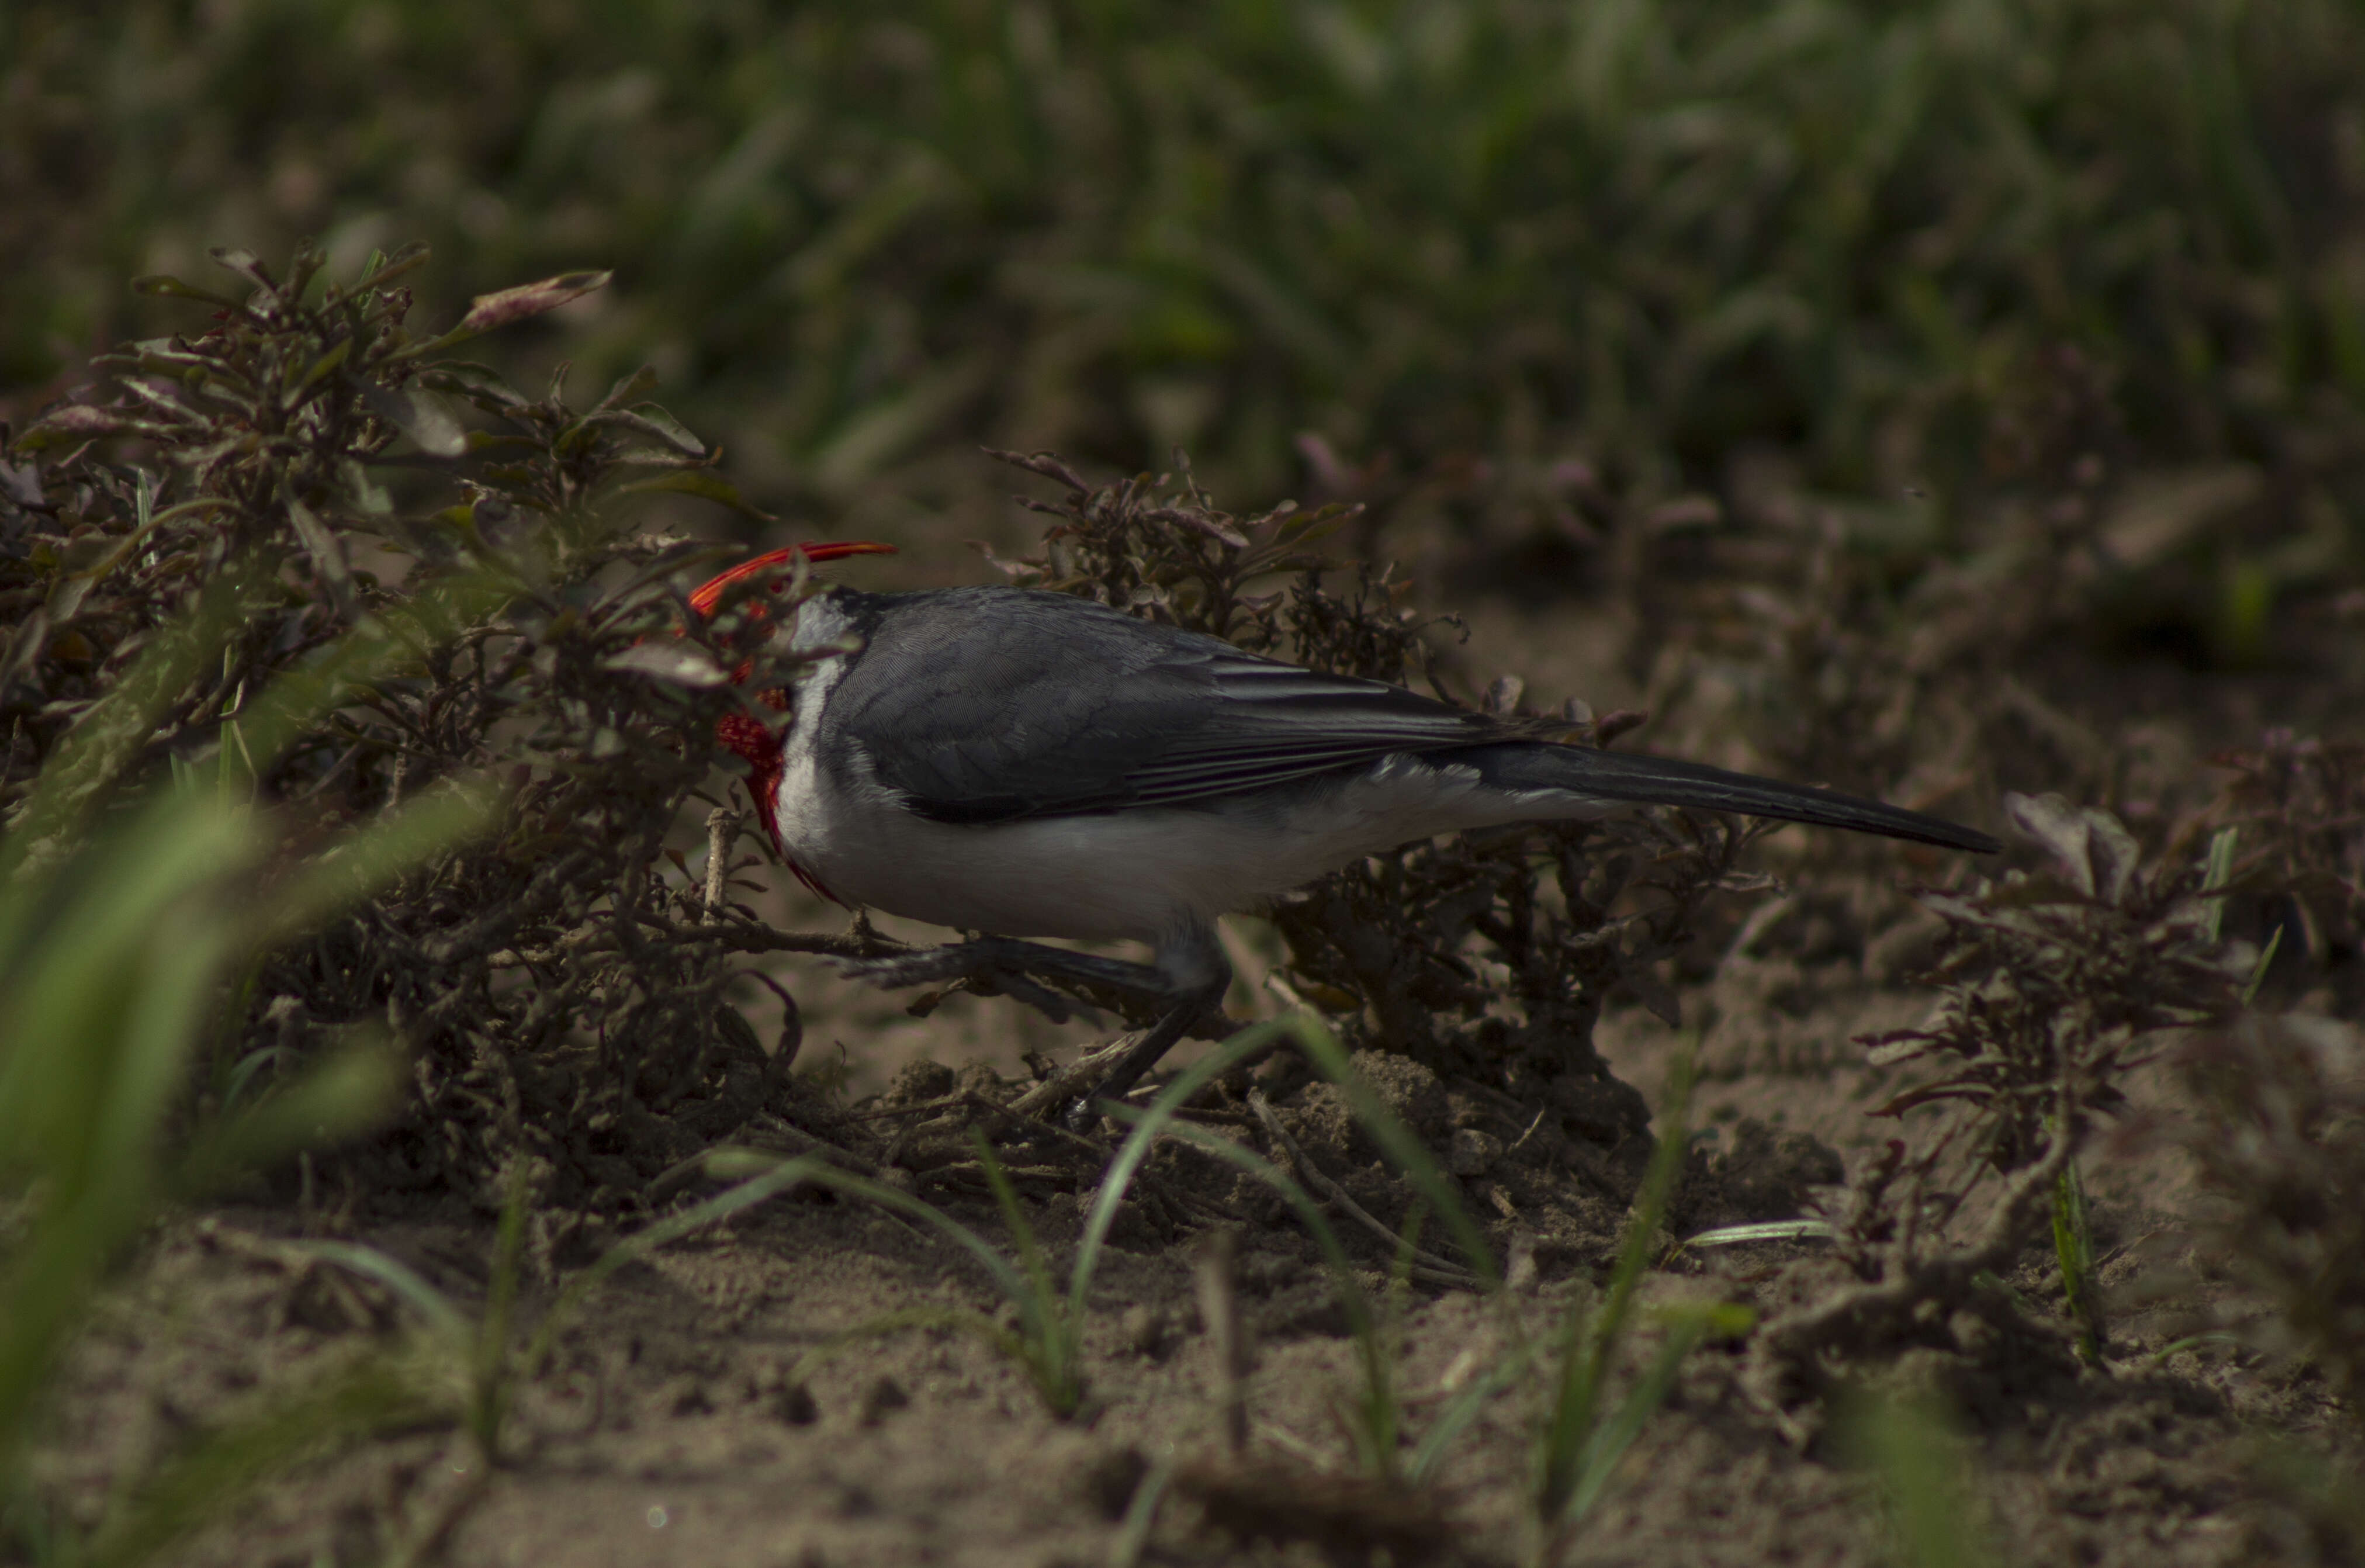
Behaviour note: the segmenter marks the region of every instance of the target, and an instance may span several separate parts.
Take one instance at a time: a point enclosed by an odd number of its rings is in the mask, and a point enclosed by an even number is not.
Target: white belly
[[[1512,795],[1481,788],[1473,770],[1393,756],[1345,785],[1332,778],[1201,809],[1159,808],[971,826],[935,823],[905,812],[880,791],[824,790],[809,756],[791,760],[780,782],[779,822],[784,847],[834,892],[851,902],[949,927],[1014,936],[1157,941],[1163,935],[1225,913],[1250,908],[1372,853],[1440,833],[1524,820],[1597,816],[1610,808],[1564,796]]]

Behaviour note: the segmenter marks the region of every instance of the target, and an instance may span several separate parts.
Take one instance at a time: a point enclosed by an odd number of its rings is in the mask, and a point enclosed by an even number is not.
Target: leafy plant
[[[2125,1103],[2118,1079],[2146,1059],[2164,1031],[2221,1023],[2229,1017],[2248,963],[2219,944],[2202,868],[2171,863],[2143,873],[2134,837],[2108,813],[2073,809],[2058,798],[2012,797],[2006,806],[2015,823],[2051,855],[2054,867],[1962,893],[1924,893],[1921,902],[1947,923],[1950,941],[1933,973],[1943,991],[1930,1025],[1866,1039],[1875,1066],[1929,1063],[1941,1070],[1887,1100],[1877,1114],[1897,1116],[1922,1105],[1953,1105],[1960,1112],[1925,1148],[1914,1170],[1925,1181],[1959,1154],[1958,1176],[1940,1193],[1940,1224],[1982,1174],[2020,1170],[2057,1145],[2077,1146],[2090,1135],[2092,1117]],[[2067,1249],[2073,1249],[2083,1204],[2074,1196],[2074,1159],[2065,1163],[2057,1210]]]
[[[488,829],[498,810],[490,791],[459,784],[418,794],[403,809],[335,834],[288,843],[287,823],[213,778],[113,790],[123,737],[143,729],[159,700],[215,662],[236,630],[237,587],[225,586],[151,641],[120,686],[97,700],[36,779],[0,848],[0,1192],[20,1206],[21,1225],[0,1249],[0,1490],[29,1499],[20,1471],[62,1362],[97,1294],[167,1204],[206,1195],[236,1175],[382,1125],[398,1095],[403,1064],[375,1031],[353,1033],[235,1106],[196,1104],[197,1066],[233,1019],[240,985],[270,954]],[[270,1395],[128,1487],[126,1502],[75,1550],[84,1561],[114,1564],[151,1560],[288,1460],[432,1403],[391,1360],[372,1352]],[[339,689],[290,679],[255,701],[252,757],[268,768],[296,720]],[[331,649],[327,662],[353,679],[382,668],[383,644],[357,634]],[[22,1515],[0,1521],[13,1534],[33,1528]]]
[[[723,832],[704,886],[667,861],[669,839],[717,760],[711,738],[723,717],[765,722],[731,682],[754,618],[734,604],[703,620],[682,596],[712,557],[690,544],[627,531],[625,514],[655,495],[745,507],[705,445],[645,398],[654,376],[628,375],[588,408],[521,394],[451,351],[482,332],[542,313],[604,285],[605,274],[569,274],[480,297],[451,330],[421,337],[404,325],[423,247],[372,260],[353,284],[324,283],[320,252],[304,248],[283,272],[226,251],[229,293],[155,277],[143,289],[210,310],[207,331],[131,345],[102,361],[111,383],[49,411],[15,442],[27,462],[0,500],[0,595],[29,608],[0,670],[0,719],[16,737],[0,795],[29,842],[68,831],[106,780],[145,766],[200,768],[270,802],[301,832],[327,832],[396,808],[444,778],[500,767],[509,787],[499,831],[258,960],[236,1023],[222,1033],[217,1089],[246,1092],[311,1056],[329,1031],[382,1020],[419,1050],[416,1092],[388,1135],[343,1157],[373,1186],[473,1190],[497,1211],[513,1155],[533,1163],[542,1204],[629,1207],[644,1182],[757,1114],[782,1085],[724,994],[743,951],[847,950],[838,939],[785,936],[745,916],[731,902],[735,836]],[[194,590],[207,582],[230,631],[210,659],[140,697],[137,723],[84,722]],[[86,760],[55,822],[28,819],[28,767],[71,748]],[[299,712],[259,712],[251,695],[276,675],[317,698]]]
[[[2144,868],[2133,836],[2110,814],[2047,798],[2007,797],[2007,812],[2053,864],[1956,891],[1923,891],[1919,900],[1946,924],[1933,974],[1941,995],[1924,1026],[1866,1038],[1875,1066],[1918,1066],[1926,1072],[1875,1109],[1895,1117],[1933,1106],[1945,1111],[1860,1172],[1834,1229],[1840,1252],[1864,1282],[1769,1322],[1753,1345],[1754,1376],[1772,1406],[1828,1391],[1839,1358],[1874,1358],[1911,1343],[1977,1355],[1932,1302],[1996,1330],[1992,1343],[2027,1343],[2027,1327],[2012,1295],[1989,1284],[2050,1218],[2076,1335],[2093,1357],[2104,1349],[2076,1160],[2100,1122],[2125,1105],[2123,1076],[2160,1051],[2176,1030],[2221,1026],[2235,1017],[2256,954],[2217,938],[2217,899],[2205,867],[2173,857]],[[1945,1229],[1975,1186],[1993,1176],[2004,1183],[1977,1234],[1956,1240]]]
[[[605,509],[651,487],[734,500],[701,447],[627,382],[586,415],[521,398],[447,351],[482,330],[547,309],[605,280],[575,274],[481,298],[454,329],[421,342],[402,327],[420,250],[372,260],[356,285],[320,286],[319,252],[304,250],[281,277],[247,254],[224,252],[234,295],[151,278],[144,290],[212,308],[210,331],[126,348],[104,396],[60,404],[19,437],[0,512],[0,591],[20,609],[0,674],[12,745],[0,782],[0,1163],[31,1227],[8,1245],[0,1350],[0,1465],[11,1473],[79,1311],[162,1205],[324,1140],[402,1122],[416,1073],[371,1042],[398,1037],[432,1085],[461,1016],[550,1042],[591,999],[588,982],[492,995],[509,943],[568,933],[608,935],[607,980],[637,964],[667,1005],[713,1008],[729,930],[750,923],[686,890],[655,891],[648,868],[681,801],[708,772],[703,735],[723,712],[736,614],[709,630],[684,612],[671,574],[694,550],[620,536]],[[279,1394],[167,1465],[87,1545],[102,1562],[151,1554],[280,1462],[439,1397],[383,1358],[364,1356],[319,1384]],[[478,1166],[448,1143],[423,1168],[461,1182],[508,1170],[500,1290],[477,1343],[466,1420],[488,1453],[498,1439],[530,1151]],[[615,924],[645,902],[668,902],[698,927],[686,954]],[[442,397],[468,398],[494,428],[466,435]],[[581,851],[584,823],[628,826],[640,834]],[[465,500],[431,511],[404,469]],[[386,1140],[335,1156],[371,1167]],[[508,789],[490,785],[497,727]],[[618,561],[638,566],[619,584],[597,577]],[[465,1114],[420,1128],[448,1139]]]

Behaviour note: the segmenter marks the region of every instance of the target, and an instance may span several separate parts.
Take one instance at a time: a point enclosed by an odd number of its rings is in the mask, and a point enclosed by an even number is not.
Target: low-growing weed
[[[1649,1418],[1667,1398],[1691,1350],[1710,1335],[1745,1333],[1754,1317],[1744,1308],[1718,1304],[1679,1306],[1660,1314],[1664,1336],[1650,1362],[1621,1399],[1610,1397],[1610,1372],[1631,1330],[1636,1292],[1660,1248],[1659,1236],[1688,1148],[1688,1110],[1691,1068],[1687,1054],[1676,1065],[1661,1114],[1661,1131],[1599,1306],[1570,1311],[1559,1333],[1558,1368],[1534,1443],[1531,1520],[1535,1536],[1532,1561],[1541,1568],[1559,1562],[1607,1491],[1623,1457]]]
[[[2059,801],[2012,796],[2006,808],[2023,834],[2049,852],[2054,866],[1958,892],[1923,892],[1922,902],[1946,923],[1950,944],[1934,971],[1942,997],[1930,1025],[1866,1040],[1875,1066],[1923,1063],[1939,1070],[1884,1102],[1877,1113],[1895,1116],[1928,1104],[1956,1108],[1908,1168],[1911,1194],[1893,1210],[1905,1234],[1923,1223],[1941,1226],[1984,1176],[2050,1165],[2047,1200],[2067,1304],[2082,1355],[2099,1361],[2104,1350],[2090,1226],[2077,1155],[2100,1118],[2124,1107],[2123,1076],[2149,1058],[2170,1030],[2221,1026],[2232,1018],[2254,959],[2218,940],[2222,870],[2172,860],[2144,870],[2135,840],[2113,816]]]
[[[213,1193],[232,1177],[370,1128],[394,1108],[402,1067],[385,1039],[362,1030],[254,1091],[207,1107],[196,1102],[205,1049],[226,1033],[225,1001],[268,954],[488,829],[496,815],[492,792],[459,782],[415,796],[402,811],[291,848],[274,812],[214,779],[180,779],[142,789],[124,777],[156,706],[219,656],[239,625],[227,588],[157,633],[122,684],[100,698],[34,781],[0,849],[0,1190],[23,1205],[24,1226],[0,1252],[0,1477],[9,1496],[30,1499],[20,1471],[65,1356],[95,1297],[166,1205]],[[267,1397],[127,1487],[126,1501],[71,1551],[81,1561],[124,1563],[151,1560],[287,1460],[420,1406],[423,1397],[394,1362],[371,1352]],[[325,703],[340,688],[318,678],[277,684],[257,698],[250,754],[271,767],[295,717]],[[322,665],[351,679],[382,669],[386,640],[356,633],[327,650]],[[31,1527],[20,1510],[0,1524],[0,1540]]]
[[[1843,1447],[1853,1463],[1874,1476],[1888,1531],[1896,1543],[1903,1568],[1983,1568],[1996,1560],[1970,1507],[1969,1483],[1976,1471],[1967,1475],[1940,1408],[1929,1399],[1898,1392],[1861,1389],[1850,1395],[1843,1414]]]
[[[547,1168],[555,1202],[629,1209],[643,1182],[759,1113],[772,1081],[725,996],[744,952],[844,948],[844,942],[771,931],[737,907],[735,844],[723,845],[715,907],[667,853],[715,767],[714,725],[731,716],[759,722],[730,678],[753,618],[733,606],[708,621],[685,598],[716,553],[626,526],[659,501],[747,506],[714,468],[716,454],[647,398],[655,376],[630,374],[588,403],[521,394],[453,352],[482,331],[546,312],[604,284],[604,274],[569,274],[481,297],[449,331],[415,334],[406,323],[423,248],[373,257],[352,281],[328,278],[321,252],[307,246],[282,269],[225,251],[223,288],[151,277],[142,288],[207,311],[206,330],[126,345],[99,361],[105,382],[50,409],[16,437],[0,503],[0,596],[29,610],[0,645],[0,808],[19,847],[69,841],[118,776],[166,768],[274,806],[293,833],[328,834],[432,794],[441,780],[498,771],[506,788],[498,823],[468,849],[379,888],[366,918],[343,913],[260,953],[211,1064],[217,1092],[244,1095],[312,1059],[343,1028],[382,1022],[415,1051],[411,1117],[338,1158],[362,1191],[435,1183],[499,1207],[501,1173],[520,1152]],[[140,663],[196,599],[217,605],[229,628],[202,659]],[[585,1126],[601,1115],[638,1130],[628,1159],[589,1146]],[[73,760],[72,787],[30,794],[53,755]],[[275,710],[265,689],[311,696]]]

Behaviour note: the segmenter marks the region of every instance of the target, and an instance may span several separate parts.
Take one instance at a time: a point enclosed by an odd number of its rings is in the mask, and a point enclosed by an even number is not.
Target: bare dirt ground
[[[1538,1387],[1508,1391],[1452,1453],[1434,1498],[1404,1521],[1360,1483],[1331,1406],[1355,1384],[1354,1354],[1315,1250],[1289,1222],[1252,1227],[1239,1271],[1258,1351],[1248,1453],[1227,1458],[1216,1435],[1213,1359],[1194,1303],[1191,1240],[1134,1238],[1106,1261],[1092,1300],[1086,1418],[1063,1424],[1046,1415],[1017,1369],[974,1339],[923,1328],[853,1344],[800,1381],[790,1369],[837,1334],[915,1307],[997,1305],[991,1281],[956,1249],[858,1204],[790,1200],[673,1247],[612,1280],[520,1404],[493,1475],[447,1430],[396,1436],[320,1462],[208,1538],[189,1561],[228,1563],[368,1562],[422,1541],[458,1563],[1096,1563],[1108,1560],[1134,1488],[1155,1455],[1188,1458],[1150,1540],[1149,1562],[1361,1561],[1509,1561],[1516,1552]],[[2169,1303],[2118,1320],[2110,1370],[2081,1372],[2062,1338],[2012,1348],[2001,1365],[1937,1370],[1966,1409],[1962,1450],[2002,1562],[2181,1564],[2303,1560],[2301,1520],[2257,1478],[2263,1434],[2324,1438],[2334,1423],[2320,1389],[2203,1350],[2157,1359],[2177,1316]],[[251,1391],[393,1325],[392,1300],[282,1246],[283,1238],[330,1227],[403,1259],[460,1303],[481,1302],[490,1268],[491,1220],[444,1205],[349,1226],[286,1204],[195,1215],[173,1226],[137,1288],[113,1307],[79,1352],[50,1476],[95,1508],[111,1475]],[[1873,1487],[1822,1441],[1794,1448],[1745,1387],[1742,1346],[1703,1350],[1637,1444],[1574,1559],[1590,1562],[1892,1562]],[[1862,1116],[1865,1074],[1724,1070],[1708,1089],[1694,1206],[1754,1216],[1795,1205],[1799,1181],[1828,1149],[1860,1161],[1877,1141]],[[1413,1429],[1500,1350],[1501,1327],[1473,1293],[1415,1288],[1403,1310],[1401,1385]],[[1650,1296],[1721,1297],[1772,1308],[1836,1283],[1810,1242],[1681,1255],[1653,1275]],[[2105,1166],[2092,1176],[2112,1284],[2139,1281],[2146,1237],[2174,1225],[2175,1183]],[[1542,1249],[1541,1278],[1510,1305],[1541,1334],[1584,1292],[1609,1237]],[[2033,1248],[2009,1282],[2043,1311],[2059,1309],[2049,1249]],[[1637,1021],[1614,1055],[1646,1081],[1665,1042]],[[1074,1236],[1073,1199],[1038,1212],[1053,1248]],[[1494,1211],[1502,1182],[1465,1178],[1474,1210]],[[1874,992],[1852,1001],[1866,1018],[1911,1001]],[[998,1235],[991,1204],[970,1202],[958,1216]],[[1571,1173],[1520,1170],[1516,1182],[1583,1184]]]

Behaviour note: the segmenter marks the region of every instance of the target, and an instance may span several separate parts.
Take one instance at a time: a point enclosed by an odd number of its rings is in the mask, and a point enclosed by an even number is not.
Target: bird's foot
[[[1070,1132],[1082,1133],[1098,1120],[1100,1103],[1122,1100],[1202,1018],[1210,1014],[1222,1019],[1221,1002],[1228,974],[1222,982],[1185,996],[1111,1065],[1095,1087],[1070,1103],[1061,1119]]]

